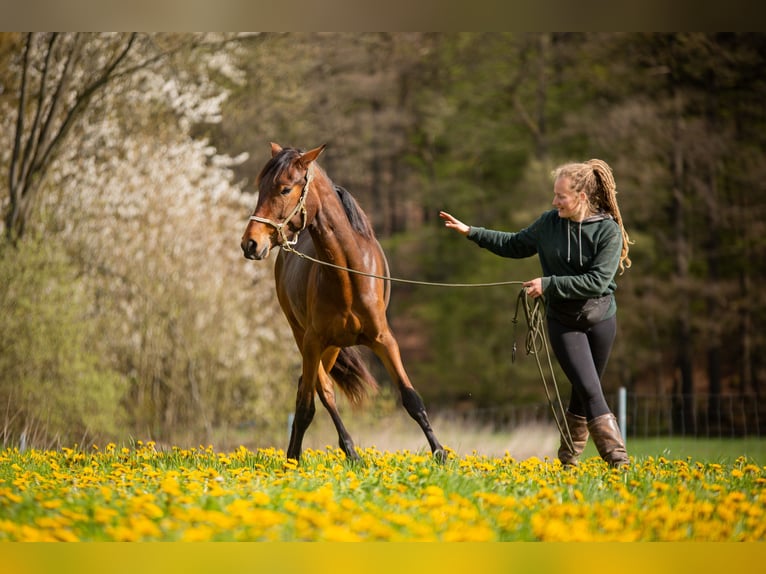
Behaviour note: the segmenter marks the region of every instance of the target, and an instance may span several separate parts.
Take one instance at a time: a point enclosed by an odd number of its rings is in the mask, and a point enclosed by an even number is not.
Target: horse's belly
[[[328,276],[323,268],[313,262],[281,250],[278,256],[275,274],[277,293],[283,311],[292,325],[297,326],[304,332],[311,326],[322,333],[328,343],[342,347],[359,344],[360,338],[372,341],[382,328],[381,319],[385,324],[385,312],[390,284],[375,278],[355,276],[348,292]],[[299,252],[316,258],[316,249],[309,235],[301,236],[296,248]],[[388,275],[388,266],[381,249],[377,266],[374,259],[365,262],[371,267],[370,271],[378,275]]]

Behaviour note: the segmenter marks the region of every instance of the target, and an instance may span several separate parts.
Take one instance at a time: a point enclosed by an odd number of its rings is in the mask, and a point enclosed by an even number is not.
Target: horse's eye
[[[292,191],[292,187],[283,187],[280,193],[283,195],[287,195],[288,194]]]

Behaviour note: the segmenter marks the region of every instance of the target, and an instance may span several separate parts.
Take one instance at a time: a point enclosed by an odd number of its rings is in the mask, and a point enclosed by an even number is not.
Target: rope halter
[[[299,200],[289,215],[280,222],[254,215],[250,216],[249,220],[267,224],[275,228],[279,236],[279,245],[282,246],[286,245],[291,247],[295,245],[301,232],[307,227],[308,221],[306,205],[305,205],[309,186],[313,179],[312,169],[308,168],[306,176],[306,181],[303,187]],[[288,240],[284,230],[287,225],[299,212],[301,214],[302,224],[299,229],[295,232],[292,240]]]

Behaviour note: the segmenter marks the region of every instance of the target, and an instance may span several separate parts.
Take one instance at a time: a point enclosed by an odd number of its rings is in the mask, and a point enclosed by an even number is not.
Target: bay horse
[[[240,243],[244,256],[251,260],[265,260],[276,245],[281,248],[275,264],[275,278],[277,297],[302,356],[302,373],[299,380],[287,459],[299,460],[304,436],[315,414],[315,393],[330,414],[338,434],[340,447],[350,460],[359,460],[353,441],[342,421],[335,400],[335,383],[354,405],[361,403],[369,391],[377,389],[377,383],[363,362],[358,345],[369,347],[382,362],[400,394],[402,405],[423,431],[435,458],[442,462],[446,455],[432,428],[422,399],[411,383],[403,365],[398,344],[387,321],[386,312],[390,296],[390,282],[380,278],[389,276],[388,262],[367,217],[351,194],[333,183],[316,161],[327,145],[304,151],[271,143],[271,156],[257,178],[258,200]],[[332,265],[325,266],[298,256],[293,250]],[[369,274],[351,273],[349,269]]]

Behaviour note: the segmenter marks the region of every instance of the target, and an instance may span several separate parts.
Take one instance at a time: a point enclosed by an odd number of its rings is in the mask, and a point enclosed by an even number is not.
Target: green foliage
[[[2,409],[2,443],[7,444],[22,443],[46,446],[77,442],[117,434],[122,420],[120,400],[125,388],[124,377],[109,368],[98,351],[94,317],[88,315],[87,296],[77,275],[77,270],[55,244],[47,240],[30,238],[13,247],[4,243],[0,245],[0,390]]]
[[[462,33],[458,34],[292,34],[267,38],[253,46],[247,64],[258,79],[238,92],[221,124],[221,135],[256,154],[252,163],[260,166],[265,160],[267,136],[303,146],[330,141],[323,161],[330,175],[353,192],[370,215],[388,251],[395,276],[455,283],[534,278],[539,272],[534,260],[509,262],[481,252],[438,227],[437,210],[446,209],[469,224],[516,231],[532,221],[550,205],[550,171],[560,162],[600,157],[614,168],[623,218],[635,244],[630,248],[634,266],[618,279],[619,335],[605,380],[608,389],[621,385],[668,391],[675,384],[677,368],[694,375],[684,386],[755,390],[763,376],[763,363],[757,358],[766,340],[753,326],[765,308],[754,288],[763,273],[753,262],[762,259],[762,171],[764,82],[755,70],[763,63],[763,34],[501,33]],[[449,402],[470,392],[479,402],[522,398],[507,393],[510,380],[523,396],[535,396],[537,367],[508,363],[510,301],[514,296],[499,289],[476,293],[397,286],[390,314],[404,336],[403,354],[416,385],[429,400]],[[709,353],[723,364],[719,376],[691,358]],[[689,347],[679,354],[679,342],[686,340]],[[733,307],[741,314],[720,312]]]
[[[623,217],[632,238],[633,267],[618,279],[619,333],[604,384],[666,392],[673,388],[760,392],[764,375],[766,301],[763,296],[764,206],[763,152],[766,132],[763,34],[505,33],[278,33],[250,35],[244,43],[193,35],[140,35],[130,54],[138,74],[122,76],[90,102],[40,181],[39,201],[28,214],[30,231],[45,229],[47,241],[2,248],[2,316],[0,384],[5,441],[18,440],[24,430],[49,440],[115,428],[120,404],[126,413],[123,434],[187,443],[247,433],[256,445],[281,444],[299,370],[299,356],[277,304],[269,265],[242,262],[237,240],[254,198],[246,194],[269,155],[268,141],[305,148],[329,143],[321,162],[331,178],[351,191],[374,222],[395,276],[441,282],[474,283],[532,279],[540,274],[536,259],[510,261],[491,255],[443,228],[436,213],[443,208],[469,224],[513,231],[526,226],[551,204],[550,172],[559,162],[601,157],[614,168]],[[475,405],[542,400],[536,363],[523,352],[524,327],[511,326],[518,287],[455,290],[395,285],[390,312],[409,374],[427,402],[448,406],[469,396]],[[23,36],[1,35],[0,166],[9,175]],[[99,47],[119,37],[82,35],[88,53],[107,53]],[[12,202],[7,189],[0,201],[4,211]],[[518,346],[515,364],[509,358],[514,337]],[[226,162],[246,151],[249,160]]]

